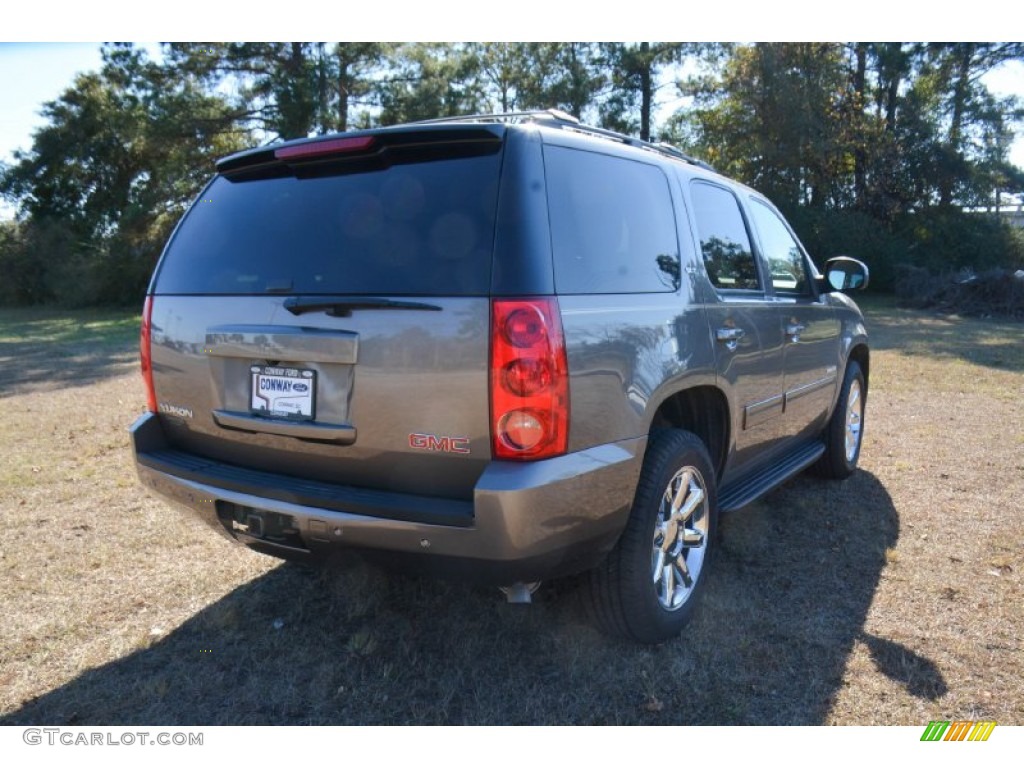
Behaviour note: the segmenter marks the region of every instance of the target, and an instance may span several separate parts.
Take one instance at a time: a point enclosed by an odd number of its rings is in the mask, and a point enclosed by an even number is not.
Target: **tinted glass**
[[[680,266],[673,208],[667,178],[657,166],[590,152],[549,146],[544,149],[556,290],[564,294],[670,292],[679,288]]]
[[[776,293],[805,294],[810,290],[802,251],[784,223],[774,211],[759,201],[754,200],[750,206],[752,215],[760,240],[764,256],[768,264],[773,285]]]
[[[205,294],[298,293],[416,295],[487,295],[489,287],[500,156],[492,155],[406,164],[369,172],[298,179],[292,176],[243,181],[219,177],[188,214],[172,243],[156,280],[158,293]]]
[[[695,182],[691,189],[695,220],[704,262],[709,276],[713,284],[719,289],[760,289],[760,282],[748,234],[736,198],[725,189],[707,184]]]

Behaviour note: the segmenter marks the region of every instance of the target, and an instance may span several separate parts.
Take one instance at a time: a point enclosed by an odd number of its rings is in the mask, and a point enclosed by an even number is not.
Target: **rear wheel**
[[[859,457],[863,432],[865,396],[866,392],[864,377],[859,364],[851,359],[847,366],[837,406],[823,435],[826,450],[815,466],[815,470],[820,476],[833,479],[843,479],[850,476],[854,471]]]
[[[655,433],[647,451],[629,520],[619,542],[603,563],[590,574],[587,586],[589,607],[602,631],[644,643],[659,643],[677,636],[689,620],[703,591],[716,533],[717,500],[713,468],[705,446],[696,435],[679,429]]]

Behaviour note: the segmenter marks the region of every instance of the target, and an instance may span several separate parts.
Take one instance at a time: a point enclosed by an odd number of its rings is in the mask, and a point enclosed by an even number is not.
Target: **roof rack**
[[[686,154],[673,145],[663,142],[649,142],[611,130],[583,124],[579,119],[563,111],[555,109],[539,110],[457,116],[418,121],[412,124],[436,124],[462,122],[515,123],[528,122],[540,122],[552,124],[562,129],[613,140],[634,147],[647,150],[678,159],[709,171],[715,172],[714,168],[705,162]]]
[[[431,124],[461,122],[496,122],[509,123],[543,121],[555,121],[569,123],[575,125],[580,125],[579,119],[563,111],[555,109],[545,110],[514,111],[510,112],[462,115],[416,121],[411,124]]]

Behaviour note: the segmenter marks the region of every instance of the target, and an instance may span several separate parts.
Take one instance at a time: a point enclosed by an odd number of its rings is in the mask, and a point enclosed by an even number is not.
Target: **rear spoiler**
[[[301,176],[314,169],[329,167],[336,172],[343,165],[377,166],[431,159],[444,156],[485,154],[499,150],[507,130],[502,125],[416,125],[392,129],[336,134],[263,146],[233,154],[217,161],[216,168],[219,173],[229,176],[272,175],[294,173]]]

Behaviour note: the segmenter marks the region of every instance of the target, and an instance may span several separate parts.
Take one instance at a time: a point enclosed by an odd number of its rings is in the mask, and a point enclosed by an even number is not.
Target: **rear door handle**
[[[725,327],[717,329],[715,333],[717,341],[724,343],[728,350],[733,351],[738,347],[739,340],[745,336],[745,331],[740,328]]]

